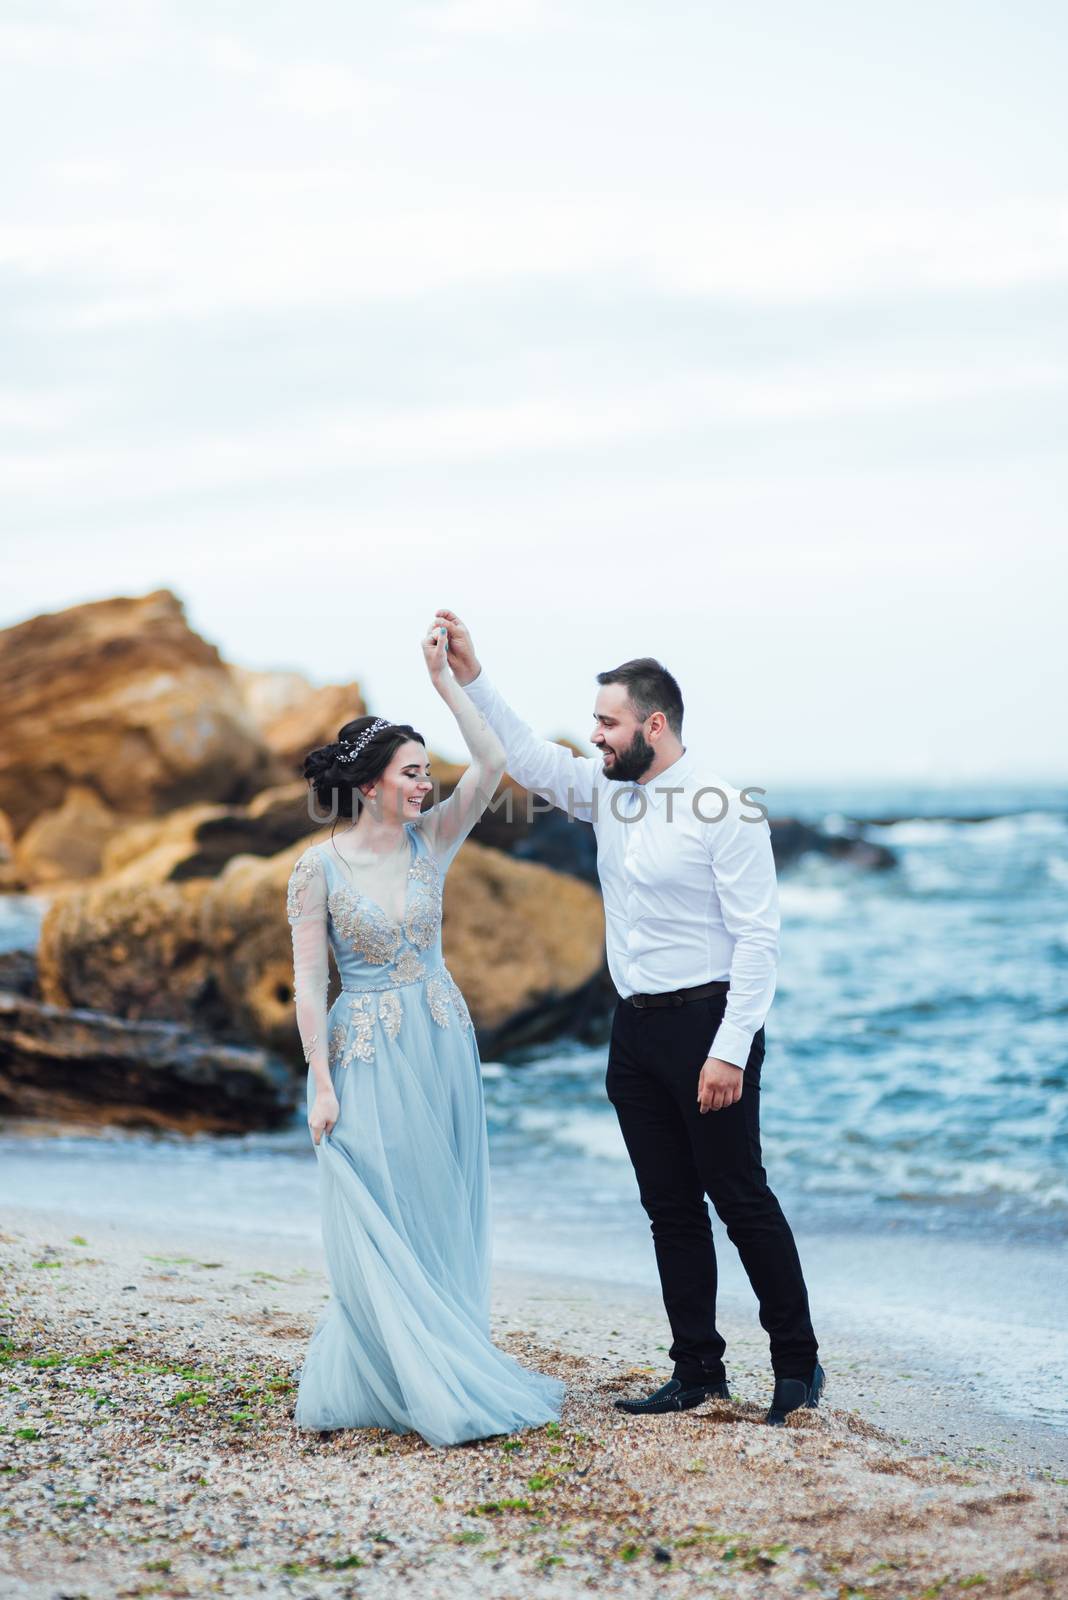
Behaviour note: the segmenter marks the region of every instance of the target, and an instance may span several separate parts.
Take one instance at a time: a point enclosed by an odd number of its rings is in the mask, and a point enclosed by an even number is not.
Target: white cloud
[[[543,26],[553,13],[546,0],[439,0],[439,3],[416,7],[412,20],[415,27],[423,25],[445,33],[468,34],[503,34]]]
[[[388,103],[392,97],[388,89],[361,76],[342,64],[317,61],[294,62],[279,70],[273,97],[280,107],[314,119],[342,117],[349,123],[362,116],[368,117],[378,108]]]
[[[9,435],[20,433],[56,434],[70,429],[73,425],[86,422],[98,414],[104,399],[111,398],[102,387],[53,385],[38,388],[0,386],[0,430]],[[2,471],[3,457],[0,453],[0,475]]]
[[[358,303],[362,299],[420,296],[450,288],[545,280],[643,285],[684,297],[719,297],[752,304],[785,305],[936,290],[1009,287],[1068,280],[1068,203],[1057,199],[954,212],[886,212],[698,219],[669,205],[645,215],[640,240],[628,209],[603,198],[486,195],[476,207],[467,196],[397,205],[375,177],[344,166],[309,180],[306,174],[189,173],[154,183],[156,210],[99,213],[87,219],[0,223],[0,263],[26,274],[70,274],[92,281],[72,319],[88,325],[224,311]]]
[[[996,204],[935,208],[882,205],[845,212],[823,208],[764,216],[740,213],[670,218],[652,250],[653,274],[664,287],[685,294],[728,293],[758,300],[818,299],[933,289],[999,288],[1068,279],[1068,199],[1057,197],[1006,200]]]
[[[341,409],[232,434],[194,431],[177,441],[12,450],[0,455],[0,489],[60,500],[73,494],[114,504],[147,496],[244,486],[309,482],[324,474],[352,474],[367,468],[407,464],[413,467],[555,455],[614,445],[623,449],[637,442],[715,439],[717,429],[760,426],[788,422],[916,412],[987,397],[1049,396],[1068,392],[1068,374],[1054,361],[1007,364],[976,359],[969,365],[881,368],[871,373],[861,365],[779,369],[761,375],[724,371],[684,375],[623,391],[590,383],[516,400],[428,407]]]

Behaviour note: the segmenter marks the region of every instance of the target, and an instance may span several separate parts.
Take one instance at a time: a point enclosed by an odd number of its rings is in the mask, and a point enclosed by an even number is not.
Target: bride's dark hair
[[[363,804],[359,785],[373,782],[381,775],[398,749],[412,739],[425,746],[424,737],[409,724],[392,724],[373,733],[354,760],[345,758],[338,742],[355,740],[379,719],[369,715],[354,719],[341,727],[334,742],[309,751],[304,759],[302,771],[320,807],[340,815],[344,812],[356,819]]]

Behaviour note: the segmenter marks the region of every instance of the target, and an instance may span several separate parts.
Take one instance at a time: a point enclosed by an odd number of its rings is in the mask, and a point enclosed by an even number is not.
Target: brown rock
[[[0,1114],[58,1121],[177,1129],[186,1132],[236,1132],[279,1125],[288,1120],[297,1095],[294,1079],[281,1063],[261,1049],[221,1045],[171,1023],[129,1023],[85,1009],[65,1010],[10,993],[0,993]]]
[[[0,805],[8,811],[17,836],[40,814],[63,805],[72,783],[84,784],[118,814],[148,816],[195,800],[228,801],[248,799],[274,779],[275,763],[217,650],[188,627],[180,600],[164,588],[139,598],[112,598],[42,615],[0,632]]]
[[[516,860],[499,851],[467,841],[458,854],[445,881],[443,943],[447,963],[484,1035],[505,1038],[509,1027],[538,1008],[550,1013],[567,997],[574,996],[597,978],[604,962],[604,914],[599,892],[581,881],[540,864]]]
[[[180,808],[163,818],[129,823],[107,845],[100,870],[104,876],[122,876],[124,882],[164,882],[217,876],[236,855],[270,856],[306,838],[317,820],[315,805],[306,782],[300,779],[263,791],[246,805],[196,805]],[[442,798],[449,793],[464,769],[440,762]],[[339,829],[350,825],[347,813],[339,819]]]
[[[217,879],[205,886],[202,907],[204,937],[212,951],[219,1000],[242,1035],[289,1054],[295,1063],[301,1060],[300,1044],[295,1025],[291,934],[285,911],[286,888],[292,866],[301,849],[290,849],[267,861],[250,856],[235,857]],[[331,999],[337,988],[332,961]]]
[[[43,1001],[58,1006],[87,1008],[132,1021],[175,1021],[235,1037],[217,997],[212,953],[202,939],[201,906],[207,881],[198,879],[184,884],[124,881],[121,876],[57,894],[43,917],[38,954],[38,983]]]
[[[76,783],[67,792],[62,804],[37,816],[20,838],[15,849],[15,868],[20,883],[27,887],[61,883],[93,877],[99,873],[104,852],[109,841],[122,830],[123,820],[87,786]]]
[[[234,666],[231,671],[244,702],[276,760],[280,777],[300,776],[304,757],[310,749],[334,741],[341,726],[367,713],[367,707],[358,683],[315,687],[298,673],[260,672]]]
[[[34,951],[26,949],[0,949],[0,990],[37,998],[37,957]]]
[[[159,883],[217,876],[236,854],[270,856],[306,836],[314,818],[309,816],[307,783],[300,780],[264,791],[244,806],[195,805],[178,809],[162,819],[132,823],[111,841],[104,854],[102,870],[106,876],[121,876],[124,881]]]
[[[18,891],[24,887],[19,877],[14,858],[14,829],[6,812],[0,810],[0,893],[10,893]]]

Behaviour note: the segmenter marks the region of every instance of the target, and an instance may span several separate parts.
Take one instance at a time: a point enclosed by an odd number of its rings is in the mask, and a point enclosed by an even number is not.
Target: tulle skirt
[[[396,1036],[376,1026],[373,1058],[331,1068],[340,1107],[338,1121],[317,1147],[323,1242],[332,1294],[314,1329],[301,1374],[295,1412],[297,1427],[319,1430],[372,1426],[420,1433],[431,1445],[444,1446],[546,1423],[558,1417],[565,1386],[558,1380],[523,1367],[489,1338],[490,1204],[487,1134],[479,1058],[473,1030],[434,1022],[419,983],[395,988],[403,1011]],[[339,1019],[351,1039],[347,991],[332,1006],[328,1026],[335,1041]],[[315,1095],[309,1072],[308,1104]],[[331,1050],[336,1063],[346,1052]]]

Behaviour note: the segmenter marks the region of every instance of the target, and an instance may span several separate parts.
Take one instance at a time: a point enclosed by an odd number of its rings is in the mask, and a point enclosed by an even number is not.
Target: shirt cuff
[[[725,1020],[718,1029],[708,1053],[712,1057],[722,1060],[744,1071],[752,1044],[752,1035]]]
[[[473,700],[477,700],[478,696],[484,689],[488,687],[488,679],[484,669],[481,669],[477,677],[468,684],[463,686],[464,690]]]

